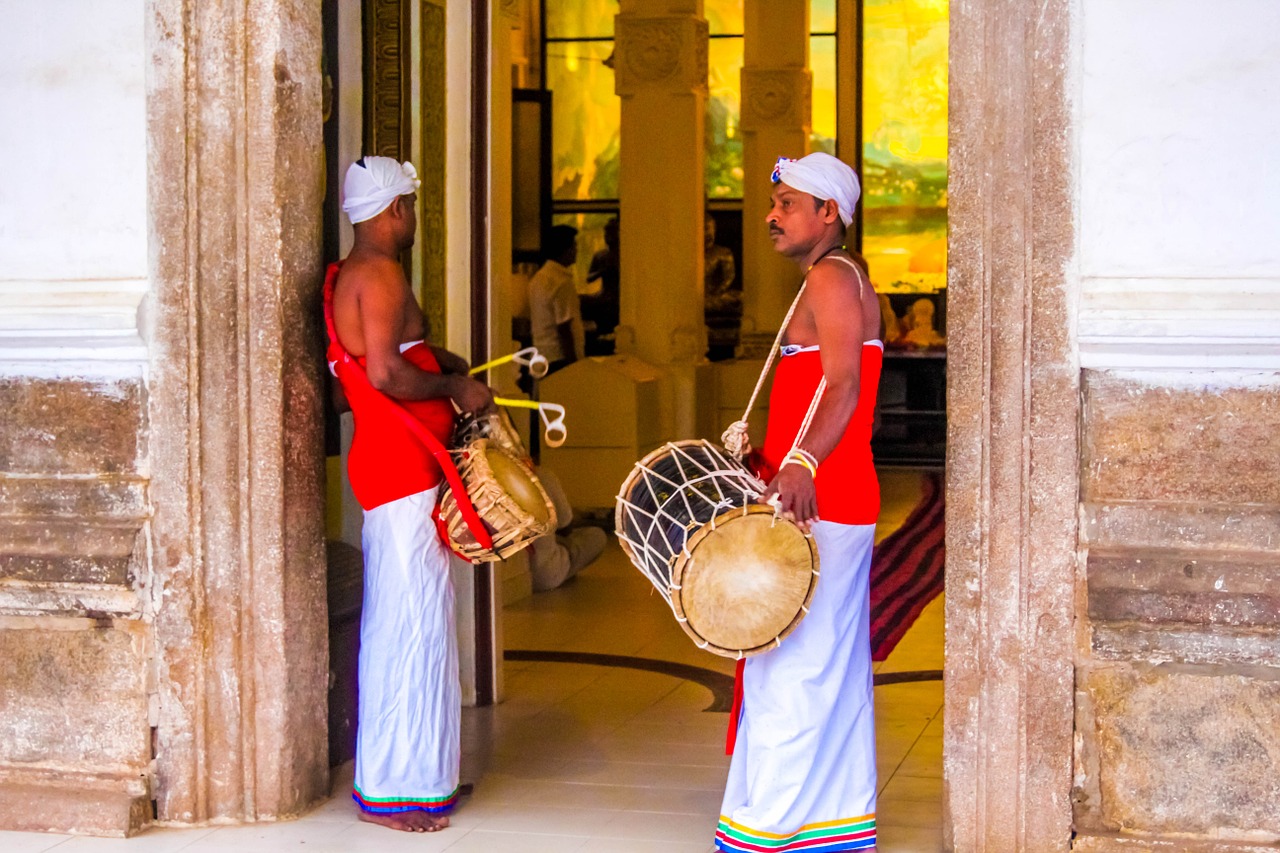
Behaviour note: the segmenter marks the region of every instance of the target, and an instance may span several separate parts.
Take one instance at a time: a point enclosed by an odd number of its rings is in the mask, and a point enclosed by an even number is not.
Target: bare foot
[[[435,832],[446,828],[449,824],[449,817],[445,815],[436,815],[420,810],[396,813],[382,814],[368,812],[360,809],[358,819],[397,830],[411,832]]]

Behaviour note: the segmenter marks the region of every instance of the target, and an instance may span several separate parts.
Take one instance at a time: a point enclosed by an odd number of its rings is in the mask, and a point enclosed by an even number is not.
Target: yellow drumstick
[[[564,424],[565,410],[561,404],[507,398],[495,397],[493,402],[504,407],[537,410],[544,426],[544,437],[548,446],[554,448],[562,446],[567,438],[567,431]],[[553,420],[548,414],[549,410],[557,415]]]
[[[494,402],[498,405],[510,408],[518,408],[534,410],[540,410],[543,404],[537,401],[514,399],[495,397]]]
[[[497,358],[473,368],[469,371],[469,375],[475,375],[491,368],[514,361],[529,368],[531,374],[536,378],[541,378],[547,374],[548,363],[545,357],[541,355],[535,347],[529,347],[511,354]]]

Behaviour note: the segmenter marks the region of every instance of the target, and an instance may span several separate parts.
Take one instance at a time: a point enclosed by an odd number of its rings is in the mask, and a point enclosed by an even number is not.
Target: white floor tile
[[[152,828],[136,836],[129,838],[112,839],[80,837],[66,841],[57,846],[58,853],[174,853],[187,848],[216,830],[206,828],[186,829]],[[10,851],[0,839],[0,850]]]
[[[0,830],[0,849],[7,853],[42,853],[69,840],[72,836],[46,833],[37,833],[15,832]]]
[[[585,849],[589,839],[584,837],[568,835],[536,835],[475,830],[469,833],[453,845],[447,848],[450,853],[574,853]]]
[[[613,822],[603,828],[597,835],[602,838],[678,842],[696,842],[701,838],[704,843],[710,843],[714,836],[717,816],[628,811],[619,813]]]

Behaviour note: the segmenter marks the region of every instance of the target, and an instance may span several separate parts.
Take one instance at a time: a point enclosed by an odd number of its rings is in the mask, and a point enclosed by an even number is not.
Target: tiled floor
[[[506,701],[496,707],[464,711],[464,778],[475,782],[475,794],[463,801],[447,831],[429,835],[398,833],[359,822],[349,798],[350,765],[335,774],[334,797],[297,821],[263,825],[180,830],[154,829],[132,840],[111,840],[0,832],[0,852],[19,853],[54,850],[58,853],[209,853],[298,851],[306,853],[432,851],[503,853],[593,851],[628,853],[708,853],[729,761],[722,753],[727,714],[705,711],[713,696],[705,687],[679,678],[626,668],[561,663],[519,662],[506,664]],[[573,651],[635,656],[687,663],[732,674],[734,662],[698,651],[677,625],[663,601],[613,544],[599,561],[563,589],[535,596],[506,609],[504,630],[506,648]],[[941,850],[941,681],[884,685],[876,688],[880,794],[877,813],[881,853],[934,853]],[[924,613],[879,672],[942,670],[943,609],[939,598]],[[898,525],[918,498],[918,475],[886,471],[882,482],[885,501],[880,536]]]

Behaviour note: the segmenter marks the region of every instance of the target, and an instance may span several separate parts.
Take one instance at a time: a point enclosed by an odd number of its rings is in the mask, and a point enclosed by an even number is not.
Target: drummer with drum
[[[484,414],[493,408],[491,389],[467,375],[469,366],[462,358],[426,343],[423,319],[398,258],[414,242],[417,177],[412,164],[370,155],[352,164],[345,177],[343,207],[354,226],[355,244],[346,261],[330,266],[325,284],[325,312],[330,341],[328,359],[355,416],[356,429],[348,461],[349,482],[364,512],[362,542],[365,567],[359,667],[359,718],[353,794],[361,819],[405,831],[431,832],[444,828],[459,793],[461,699],[449,553],[432,520],[442,485],[442,464],[455,427],[455,406],[465,413]],[[443,474],[457,478],[450,464]]]
[[[761,497],[813,535],[822,575],[804,618],[778,647],[747,659],[741,669],[741,702],[731,765],[716,838],[719,850],[740,851],[782,848],[794,841],[826,851],[875,849],[876,761],[869,627],[869,572],[880,493],[869,445],[883,351],[877,295],[843,244],[861,190],[854,170],[833,156],[818,152],[796,160],[780,158],[773,173],[772,206],[766,220],[775,249],[795,261],[806,275],[776,344],[781,353],[773,383],[764,448],[748,457],[768,487]],[[745,422],[725,435],[730,450],[745,451]]]

